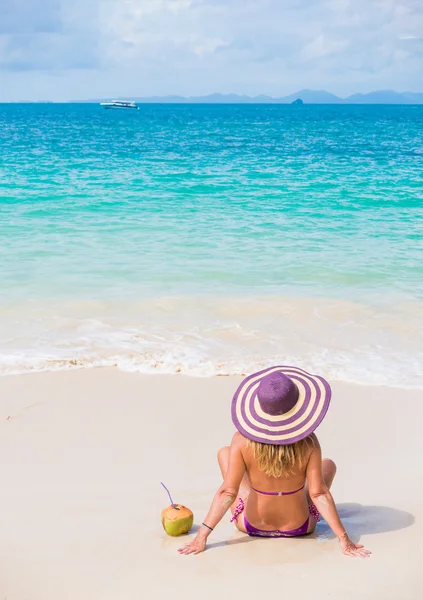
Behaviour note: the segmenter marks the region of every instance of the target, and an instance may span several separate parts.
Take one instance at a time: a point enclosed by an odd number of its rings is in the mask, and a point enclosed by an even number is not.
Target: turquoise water
[[[0,243],[2,256],[0,314],[0,373],[110,364],[132,369],[201,374],[243,372],[275,360],[293,361],[345,380],[423,385],[421,338],[423,291],[423,107],[403,106],[265,106],[143,105],[139,111],[106,111],[95,105],[0,105]]]

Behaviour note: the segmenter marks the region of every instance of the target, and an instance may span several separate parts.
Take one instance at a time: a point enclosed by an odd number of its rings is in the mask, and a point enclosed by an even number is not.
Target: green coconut
[[[193,524],[194,516],[191,510],[182,505],[176,504],[175,505],[171,505],[163,510],[161,514],[161,519],[163,527],[167,534],[171,536],[179,536],[189,532]]]

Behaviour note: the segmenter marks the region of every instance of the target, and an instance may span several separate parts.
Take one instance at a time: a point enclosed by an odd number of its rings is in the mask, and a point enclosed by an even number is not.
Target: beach
[[[230,401],[241,377],[196,377],[127,373],[111,368],[102,368],[0,377],[0,454],[1,458],[0,597],[10,600],[96,600],[241,597],[250,599],[278,595],[312,598],[412,600],[422,597],[421,554],[423,484],[418,460],[423,451],[421,391],[333,382],[333,399],[328,415],[317,431],[325,455],[334,459],[339,469],[332,489],[342,520],[354,541],[358,540],[374,553],[368,560],[353,560],[341,554],[337,541],[324,522],[318,524],[316,532],[308,538],[283,540],[249,538],[235,530],[227,515],[210,537],[206,553],[188,557],[177,555],[177,548],[191,536],[170,539],[161,528],[160,512],[169,502],[159,481],[165,481],[176,501],[192,509],[195,516],[193,533],[202,521],[221,479],[215,456],[220,446],[229,444],[234,431],[230,416]]]
[[[423,385],[422,323],[423,319],[422,186],[423,106],[144,105],[137,111],[106,111],[94,104],[33,104],[0,104],[0,246],[2,257],[0,276],[0,600],[139,600],[286,596],[340,599],[415,600],[423,596],[421,573],[422,493],[419,459],[423,452],[421,392]],[[273,365],[292,365],[330,380],[334,393],[330,411],[317,431],[325,454],[339,465],[332,491],[349,534],[374,552],[367,561],[345,558],[324,521],[310,538],[286,540],[252,539],[236,531],[227,516],[210,537],[209,549],[198,557],[178,555],[177,549],[186,539],[170,539],[161,528],[160,513],[170,503],[159,482],[167,484],[175,500],[195,511],[194,535],[221,481],[216,456],[219,448],[230,443],[233,432],[229,402],[242,377]]]

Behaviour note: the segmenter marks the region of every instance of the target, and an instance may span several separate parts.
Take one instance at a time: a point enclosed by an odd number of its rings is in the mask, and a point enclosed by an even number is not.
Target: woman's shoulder
[[[238,452],[242,455],[244,462],[249,462],[250,457],[251,453],[251,450],[249,446],[248,441],[240,432],[236,432],[233,437],[231,443],[231,452]]]
[[[310,454],[313,450],[317,449],[320,449],[320,443],[315,433],[312,433],[307,439],[308,445],[310,449]]]
[[[240,449],[244,448],[246,445],[246,439],[241,433],[237,431],[233,436],[231,443],[231,447],[235,448]]]

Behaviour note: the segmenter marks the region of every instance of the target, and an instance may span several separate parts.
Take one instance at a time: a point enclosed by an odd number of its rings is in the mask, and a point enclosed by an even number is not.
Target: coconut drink
[[[161,514],[161,519],[163,527],[167,534],[171,536],[179,536],[188,533],[192,527],[194,518],[193,513],[189,508],[179,504],[174,504],[164,509]]]
[[[167,492],[171,503],[171,505],[164,509],[161,514],[161,521],[164,529],[168,535],[176,537],[188,533],[193,525],[194,516],[192,511],[188,508],[180,504],[175,504],[173,501],[169,491],[165,485],[161,483]]]

